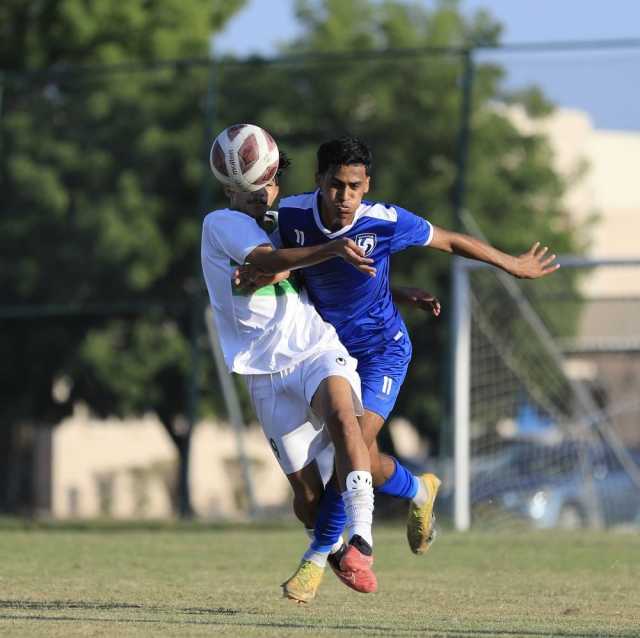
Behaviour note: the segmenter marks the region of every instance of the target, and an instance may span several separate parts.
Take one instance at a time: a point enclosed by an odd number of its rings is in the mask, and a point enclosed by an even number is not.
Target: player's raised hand
[[[376,269],[369,264],[373,264],[373,259],[364,256],[364,250],[360,247],[352,240],[348,238],[334,240],[331,242],[335,255],[350,263],[360,271],[372,277],[376,276]]]
[[[420,309],[436,317],[440,315],[441,309],[440,301],[430,293],[419,288],[395,286],[392,289],[393,298],[395,302],[400,302]]]
[[[253,286],[254,283],[260,275],[261,271],[251,264],[244,264],[244,265],[237,267],[232,274],[232,281],[234,286],[243,289],[247,289]]]
[[[515,266],[510,273],[519,278],[530,279],[539,278],[551,274],[561,267],[558,263],[554,263],[557,255],[553,254],[548,255],[548,246],[541,247],[540,242],[536,242],[527,252],[515,258]]]

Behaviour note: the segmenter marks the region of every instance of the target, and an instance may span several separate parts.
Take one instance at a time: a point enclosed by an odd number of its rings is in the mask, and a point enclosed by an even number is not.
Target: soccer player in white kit
[[[335,258],[344,259],[373,277],[376,273],[353,240],[337,240],[324,245],[305,248],[275,249],[257,220],[262,218],[278,184],[274,180],[258,192],[226,191],[231,207],[209,213],[203,223],[201,254],[203,271],[226,364],[230,371],[244,376],[257,416],[281,466],[294,488],[294,510],[303,511],[302,501],[307,496],[298,490],[297,473],[311,463],[333,443],[337,478],[347,513],[348,546],[340,562],[340,569],[357,574],[359,582],[369,584],[361,591],[377,591],[377,582],[372,570],[372,535],[373,493],[368,450],[363,440],[357,417],[362,411],[357,363],[341,344],[333,327],[322,320],[304,291],[288,280],[270,284],[248,294],[234,286],[233,277],[238,266],[248,262],[267,272],[287,271]],[[284,596],[300,602],[309,602],[314,596],[324,571],[306,553],[293,576],[283,584]],[[306,527],[313,527],[313,521],[305,521]]]

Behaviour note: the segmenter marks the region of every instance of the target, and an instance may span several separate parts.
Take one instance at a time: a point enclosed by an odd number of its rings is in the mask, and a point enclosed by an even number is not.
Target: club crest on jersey
[[[376,247],[377,243],[377,238],[376,234],[372,233],[364,233],[356,235],[354,240],[356,244],[364,250],[364,256],[366,257],[370,255]]]

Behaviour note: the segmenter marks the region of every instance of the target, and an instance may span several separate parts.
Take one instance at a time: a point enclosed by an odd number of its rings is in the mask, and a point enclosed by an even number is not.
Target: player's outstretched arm
[[[376,269],[371,266],[374,260],[364,257],[364,250],[356,245],[353,240],[346,238],[341,238],[316,246],[274,249],[272,245],[266,244],[258,246],[247,256],[246,261],[252,264],[266,273],[278,273],[283,271],[297,269],[309,266],[337,257],[341,258],[350,263],[360,271],[372,277],[376,275]]]
[[[428,292],[418,288],[399,286],[392,286],[391,290],[393,299],[396,304],[400,304],[407,305],[421,309],[428,313],[432,314],[436,317],[440,315],[441,309],[440,301],[434,296]]]
[[[534,243],[528,251],[518,256],[512,256],[497,249],[483,241],[468,235],[453,232],[434,226],[432,239],[429,246],[446,252],[481,261],[493,265],[518,278],[533,279],[543,277],[556,271],[561,266],[555,262],[556,254],[548,255],[548,247],[541,247],[539,242]]]

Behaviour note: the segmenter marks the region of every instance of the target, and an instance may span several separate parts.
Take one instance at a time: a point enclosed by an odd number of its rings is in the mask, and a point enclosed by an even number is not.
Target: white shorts
[[[266,437],[285,474],[290,474],[300,470],[318,457],[331,443],[329,433],[320,418],[311,410],[310,403],[321,382],[329,376],[342,376],[350,382],[356,416],[362,414],[360,379],[356,371],[357,361],[349,355],[344,348],[316,352],[293,367],[271,374],[246,375],[247,386],[253,405]]]

